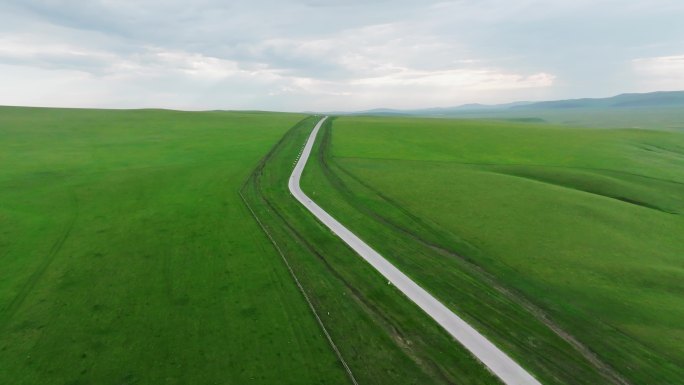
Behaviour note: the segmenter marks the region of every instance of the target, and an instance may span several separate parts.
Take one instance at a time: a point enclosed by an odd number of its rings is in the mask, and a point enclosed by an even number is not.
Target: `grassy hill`
[[[684,91],[672,91],[668,92],[638,93],[623,94],[607,98],[590,98],[550,101],[533,103],[510,107],[512,109],[554,109],[577,108],[623,108],[646,107],[684,107]]]
[[[524,120],[530,122],[534,121],[575,126],[587,126],[601,128],[640,128],[649,129],[684,130],[684,91],[673,91],[636,94],[624,94],[608,98],[590,98],[535,102],[518,102],[494,105],[468,104],[462,106],[408,110],[379,109],[360,112],[351,115],[422,117],[490,119],[516,121]]]
[[[258,384],[347,383],[347,378],[284,264],[239,197],[238,189],[261,158],[289,128],[305,117],[291,114],[223,112],[185,112],[154,110],[119,111],[22,108],[0,108],[0,369],[0,384]]]
[[[610,130],[569,128],[533,123],[469,120],[343,117],[336,120],[328,132],[327,154],[318,159],[325,172],[309,171],[304,180],[305,188],[326,209],[519,360],[546,383],[583,384],[609,383],[674,384],[684,377],[684,331],[679,320],[684,319],[682,256],[684,252],[684,134],[652,130]]]
[[[159,110],[91,110],[0,107],[0,298],[0,384],[349,383],[340,355],[360,383],[439,383],[494,384],[499,382],[422,312],[292,200],[286,186],[291,167],[317,118],[300,115],[257,112],[186,112]],[[345,117],[326,123],[304,175],[303,186],[313,198],[547,384],[673,384],[684,376],[682,272],[684,213],[684,135],[676,130],[630,129],[606,130],[557,126],[524,115],[493,120]],[[333,352],[321,324],[338,350]],[[559,114],[577,110],[549,109]]]

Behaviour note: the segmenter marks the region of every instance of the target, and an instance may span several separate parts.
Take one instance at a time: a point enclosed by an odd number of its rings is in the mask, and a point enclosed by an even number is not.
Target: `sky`
[[[468,103],[496,103],[588,97],[605,97],[621,93],[684,89],[684,0],[460,0],[448,1],[370,0],[182,0],[0,0],[0,105],[121,108],[228,109],[250,109],[292,111],[348,111],[375,108],[413,108],[453,106]]]

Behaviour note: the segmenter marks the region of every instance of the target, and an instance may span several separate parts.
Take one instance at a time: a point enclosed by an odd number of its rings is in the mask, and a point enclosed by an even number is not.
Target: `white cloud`
[[[548,87],[552,85],[556,76],[545,73],[540,73],[527,76],[523,75],[486,69],[459,69],[428,71],[415,70],[407,68],[388,69],[389,74],[376,77],[365,78],[354,81],[355,84],[378,87],[389,86],[427,86],[439,89],[448,89],[457,88],[461,90],[500,90],[520,88]]]
[[[670,56],[665,56],[635,59],[631,62],[634,70],[642,83],[652,86],[656,86],[661,89],[666,89],[671,90],[684,88],[684,55],[674,55]]]
[[[382,0],[268,0],[240,1],[200,0],[193,2],[174,0],[101,0],[86,2],[67,0],[10,0],[0,3],[0,85],[0,103],[15,104],[33,104],[136,107],[138,102],[150,106],[182,108],[254,108],[295,110],[441,106],[470,102],[492,103],[521,99],[601,95],[634,87],[635,72],[644,89],[683,87],[679,56],[661,56],[681,46],[684,28],[679,21],[684,7],[679,0],[626,1],[558,0],[456,0],[452,1]],[[39,85],[41,77],[45,80],[34,101],[22,90]],[[626,61],[631,63],[631,78],[620,77]],[[643,51],[653,58],[628,60]]]
[[[373,25],[350,29],[315,39],[274,38],[234,48],[228,55],[237,59],[223,58],[202,53],[147,45],[134,46],[125,51],[102,50],[97,43],[82,42],[77,39],[56,40],[47,36],[21,35],[0,39],[0,60],[12,65],[34,67],[54,72],[41,71],[42,77],[63,77],[68,89],[98,89],[98,98],[109,98],[115,106],[133,107],[139,100],[164,102],[164,107],[195,109],[208,108],[259,108],[248,103],[260,103],[282,109],[325,109],[364,108],[376,105],[399,107],[423,103],[451,104],[470,101],[463,98],[464,92],[490,92],[530,88],[544,88],[553,85],[554,76],[546,73],[521,74],[488,66],[483,61],[467,57],[458,43],[445,43],[430,35],[406,35],[402,32],[412,28],[411,22]],[[70,106],[88,99],[70,92],[53,91],[47,95],[61,95],[57,100],[63,105],[72,98]],[[132,97],[127,101],[120,93],[125,89]],[[436,60],[419,60],[429,56]],[[215,99],[207,102],[209,94]]]
[[[666,56],[647,58],[640,58],[633,61],[636,70],[649,75],[669,77],[679,77],[684,76],[684,55],[674,55],[672,56]]]

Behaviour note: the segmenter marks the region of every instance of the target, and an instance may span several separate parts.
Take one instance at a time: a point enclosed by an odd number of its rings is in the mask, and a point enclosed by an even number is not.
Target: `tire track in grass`
[[[0,331],[4,331],[13,317],[21,307],[29,295],[44,275],[62,248],[65,242],[70,236],[79,215],[79,207],[76,195],[72,190],[71,196],[73,214],[68,222],[64,231],[57,239],[41,263],[34,271],[21,288],[7,307],[0,316]]]
[[[240,197],[248,209],[252,216],[269,239],[276,250],[283,260],[289,272],[300,292],[303,296],[325,336],[329,344],[335,353],[338,359],[343,366],[352,383],[358,385],[358,383],[348,365],[333,340],[305,290],[295,273],[289,262],[280,248],[270,233],[257,216],[245,199],[241,192],[239,192]]]
[[[258,164],[254,171],[247,178],[243,183],[242,187],[238,190],[238,194],[250,213],[272,244],[281,257],[300,292],[303,296],[325,336],[328,342],[344,369],[351,382],[355,385],[359,385],[349,366],[329,333],[311,300],[285,255],[275,240],[249,204],[242,192],[247,184],[253,179],[260,197],[275,213],[275,210],[264,196],[261,195],[259,178],[266,163],[271,159],[275,152],[294,132],[297,127],[304,123],[308,119],[304,119],[298,123],[282,137]]]
[[[559,337],[567,343],[596,369],[606,380],[615,385],[630,385],[630,382],[611,366],[602,360],[588,347],[554,321],[543,309],[533,303],[520,293],[503,285],[490,273],[470,259],[466,258],[447,247],[425,239],[416,232],[410,230],[390,219],[381,215],[370,208],[349,198],[353,194],[341,178],[335,174],[328,162],[332,157],[329,151],[331,144],[331,126],[326,126],[324,130],[317,158],[329,182],[347,197],[347,201],[359,210],[363,212],[382,223],[404,234],[418,243],[444,256],[457,259],[466,270],[486,283],[501,294],[527,311],[536,319],[547,327]],[[383,200],[426,229],[431,230],[423,220],[402,207],[396,202],[370,186],[348,170],[338,164],[334,164],[337,168]]]
[[[323,224],[331,230],[360,256],[387,279],[408,298],[442,326],[455,340],[472,353],[473,357],[477,359],[492,373],[507,385],[524,385],[541,384],[531,374],[476,330],[418,284],[407,276],[381,255],[319,206],[301,190],[300,181],[304,169],[321,126],[328,117],[324,117],[317,124],[307,140],[303,155],[297,163],[288,183],[289,190],[295,198]]]
[[[294,268],[290,264],[281,248],[270,233],[268,226],[259,219],[242,193],[246,185],[252,183],[257,193],[257,197],[269,213],[273,214],[275,219],[281,222],[282,226],[288,237],[315,256],[329,273],[348,291],[349,296],[376,325],[389,335],[390,339],[396,343],[404,354],[426,373],[440,379],[447,384],[453,384],[458,383],[456,379],[430,358],[414,352],[402,328],[397,325],[370,301],[337,270],[316,247],[305,238],[292,224],[275,205],[263,192],[260,179],[262,175],[263,163],[270,161],[274,153],[273,149],[257,167],[252,173],[252,179],[248,178],[240,191],[240,195],[250,212],[281,256],[297,284],[299,280]],[[302,284],[299,288],[305,299],[310,300],[308,304],[315,316],[329,343],[345,370],[352,383],[358,384],[357,380],[326,327],[316,308],[317,304],[315,296],[309,297]],[[294,130],[290,130],[274,147],[274,150],[283,142],[292,135]]]
[[[364,312],[389,334],[391,338],[413,362],[427,372],[442,379],[446,384],[455,384],[454,379],[437,364],[429,358],[418,355],[410,348],[403,330],[398,326],[370,301],[364,296],[362,292],[348,282],[342,274],[334,268],[326,258],[309,242],[284,217],[273,204],[262,196],[262,198],[269,209],[282,221],[285,226],[286,230],[293,240],[301,245],[305,248],[312,254],[316,256],[330,274],[336,278],[349,292],[352,299],[362,308]],[[341,353],[339,358],[343,360]],[[349,373],[350,377],[353,375]]]

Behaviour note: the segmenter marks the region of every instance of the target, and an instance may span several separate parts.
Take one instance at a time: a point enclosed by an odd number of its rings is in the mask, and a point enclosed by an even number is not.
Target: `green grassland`
[[[446,118],[495,120],[513,121],[525,121],[529,123],[537,123],[556,124],[572,127],[656,129],[668,131],[684,131],[684,107],[642,107],[620,108],[584,107],[549,109],[551,108],[530,108],[478,111],[462,111],[451,113],[433,114],[425,113],[420,116]]]
[[[385,279],[315,219],[288,193],[287,182],[293,168],[293,164],[318,118],[311,118],[289,131],[257,168],[242,190],[245,200],[255,213],[264,228],[287,260],[355,378],[361,384],[496,384],[500,383],[484,367],[462,348],[440,327],[392,286],[387,284]]]
[[[582,126],[596,128],[629,128],[654,129],[684,132],[684,108],[679,107],[644,107],[622,108],[588,108],[546,109],[512,110],[478,115],[483,118],[498,117],[502,119],[521,119],[533,117],[549,123],[566,125],[572,127]]]
[[[340,356],[358,383],[425,384],[495,384],[499,382],[453,339],[309,214],[286,190],[293,163],[318,117],[278,113],[79,110],[2,107],[0,117],[0,384],[138,384],[349,383]],[[632,129],[606,130],[559,127],[536,122],[346,117],[325,124],[303,176],[304,189],[320,204],[509,353],[545,384],[674,384],[684,377],[684,285],[684,197],[684,134]],[[340,353],[332,350],[321,323]]]
[[[238,190],[258,161],[281,136],[304,116],[289,114],[209,112],[196,113],[153,110],[120,111],[14,108],[0,108],[0,384],[284,384],[346,383],[348,379],[282,261],[239,197]]]
[[[306,191],[335,216],[500,345],[546,383],[591,384],[603,383],[676,384],[684,377],[684,285],[684,135],[677,132],[632,129],[598,130],[501,121],[347,117],[338,119],[322,133],[318,161],[309,163],[303,182]]]

